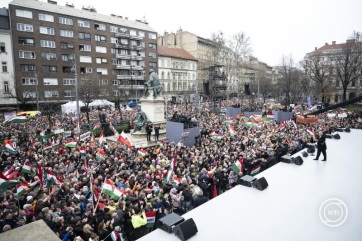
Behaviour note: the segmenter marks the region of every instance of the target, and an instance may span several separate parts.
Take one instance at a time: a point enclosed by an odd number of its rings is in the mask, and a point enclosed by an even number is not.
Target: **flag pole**
[[[94,209],[93,210],[93,214],[94,216],[99,203],[99,197],[102,193],[103,189],[103,185],[102,184],[102,189],[99,196],[98,196],[96,205]],[[106,182],[107,179],[106,178],[104,182]]]

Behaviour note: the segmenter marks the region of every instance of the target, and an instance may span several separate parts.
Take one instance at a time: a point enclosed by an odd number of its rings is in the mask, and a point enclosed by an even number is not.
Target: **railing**
[[[116,58],[123,59],[130,59],[133,57],[131,55],[117,54],[116,53]]]
[[[117,75],[117,79],[124,80],[144,80],[144,76],[128,75]]]
[[[130,38],[131,36],[131,35],[127,33],[123,33],[117,32],[116,34],[115,32],[115,37],[125,37]]]
[[[135,89],[139,90],[143,90],[144,89],[144,85],[120,85],[119,84],[118,89],[127,90],[132,90],[130,89],[137,90]]]
[[[141,40],[145,37],[134,35],[130,35],[131,40],[132,39]]]
[[[120,65],[116,65],[116,69],[127,69],[127,70],[131,68],[131,66],[129,65],[122,65],[118,64]]]
[[[115,44],[116,48],[118,48],[129,49],[130,47],[130,45],[126,44],[117,43]]]

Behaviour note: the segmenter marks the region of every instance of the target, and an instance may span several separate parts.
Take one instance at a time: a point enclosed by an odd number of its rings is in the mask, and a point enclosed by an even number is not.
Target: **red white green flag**
[[[132,144],[131,142],[125,133],[122,130],[122,132],[119,136],[117,140],[117,142],[120,142],[126,145],[126,147],[127,145],[129,149],[132,149]]]
[[[113,193],[113,185],[112,187],[113,182],[111,180],[107,179],[106,179],[104,183],[102,185],[102,193],[107,194],[105,195],[111,196]]]
[[[15,148],[13,143],[9,140],[5,140],[4,143],[5,141],[5,147],[4,151],[12,155],[14,155],[18,153],[18,152]]]
[[[28,189],[28,184],[24,183],[23,183],[16,185],[17,191],[17,195],[18,197],[24,194],[29,188]]]
[[[22,173],[33,174],[35,173],[32,168],[29,161],[27,159],[24,164],[21,171]]]
[[[152,229],[154,227],[156,218],[156,213],[158,212],[154,211],[150,211],[152,212],[145,212],[147,219],[147,228]]]
[[[118,233],[114,230],[113,232],[112,230],[111,237],[113,241],[118,241],[119,239]]]
[[[274,115],[272,114],[267,114],[267,120],[269,121],[273,121],[274,119]]]
[[[236,131],[233,125],[231,123],[229,126],[229,131],[231,136],[234,136],[236,133]]]
[[[308,129],[307,127],[306,132],[310,135],[315,139],[315,135],[314,131],[309,128]]]
[[[103,160],[105,156],[105,152],[101,149],[99,149],[96,154],[96,159],[100,161],[101,160]]]
[[[24,112],[24,114],[14,116],[10,118],[3,123],[4,125],[8,125],[14,123],[22,123],[26,122],[27,118],[27,116]]]
[[[137,152],[138,155],[144,157],[146,156],[148,152],[145,150],[141,149],[140,148]]]
[[[73,148],[76,147],[77,143],[77,141],[75,140],[68,140],[65,144],[65,146],[69,148]]]

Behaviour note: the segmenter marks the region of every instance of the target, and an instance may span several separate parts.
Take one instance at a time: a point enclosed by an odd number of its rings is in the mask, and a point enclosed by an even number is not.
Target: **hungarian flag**
[[[121,143],[126,145],[126,147],[127,145],[129,149],[132,149],[132,144],[131,142],[125,133],[122,130],[122,132],[119,136],[117,140],[117,142],[121,142]]]
[[[20,181],[16,180],[9,180],[6,176],[5,177],[1,171],[0,174],[0,191],[4,191],[3,192],[9,188],[12,187],[17,186],[15,185],[20,184]]]
[[[107,194],[105,195],[111,196],[113,193],[113,182],[108,179],[106,179],[104,183],[102,185],[102,193]]]
[[[28,189],[28,184],[24,183],[23,183],[16,185],[17,191],[17,195],[18,197],[24,194],[29,188]]]
[[[315,135],[314,131],[309,128],[308,129],[307,127],[306,132],[310,135],[315,139],[316,138]]]
[[[112,125],[112,121],[110,120],[109,124],[110,122],[110,126],[109,126],[115,136],[118,138],[119,134],[115,127]]]
[[[231,168],[234,172],[234,173],[239,174],[241,172],[243,172],[243,163],[242,159],[241,159],[237,161],[232,165],[230,166]]]
[[[48,183],[47,181],[47,186],[50,187],[54,185],[54,184],[57,185],[63,184],[63,181],[55,175],[52,171],[48,170],[46,170],[47,177]]]
[[[229,126],[229,131],[231,136],[234,136],[236,133],[236,131],[233,125],[231,123]]]
[[[229,119],[228,117],[224,123],[227,125],[231,125],[233,122],[233,118],[229,117]]]
[[[274,115],[272,114],[267,114],[267,120],[269,121],[273,121],[274,119]]]
[[[96,159],[100,161],[104,159],[105,155],[105,152],[101,149],[99,149],[96,154]]]
[[[73,148],[76,147],[77,143],[77,141],[75,140],[68,140],[65,144],[65,146],[69,148]]]
[[[5,147],[4,151],[12,155],[15,155],[19,152],[14,148],[14,144],[9,140],[6,140],[4,141]]]
[[[39,184],[39,182],[41,181],[38,180],[28,183],[28,187],[30,188],[34,188],[35,186]]]
[[[175,167],[176,167],[178,154],[176,153],[175,153],[173,158],[170,164],[170,167],[167,174],[166,181],[168,182],[170,179],[172,173]]]
[[[9,175],[11,175],[14,171],[15,167],[14,169],[14,166],[11,166],[10,169],[8,169],[5,173],[4,171],[4,176],[8,178],[9,180]]]
[[[85,155],[86,153],[86,148],[85,147],[81,147],[80,149],[80,153],[81,155]]]
[[[99,146],[101,146],[103,144],[104,140],[104,129],[102,129],[99,137]]]
[[[254,127],[254,125],[252,121],[250,120],[248,120],[245,124],[246,127],[249,128]]]
[[[257,117],[254,115],[250,115],[249,119],[253,120],[257,120]]]
[[[24,164],[21,171],[23,173],[32,174],[36,173],[32,170],[32,168],[29,161],[27,159]]]
[[[145,150],[141,149],[140,148],[137,152],[138,155],[144,157],[146,156],[148,152]]]
[[[100,129],[101,127],[101,126],[100,122],[99,122],[95,124],[93,128],[93,130]]]
[[[250,152],[255,155],[256,153],[257,152],[253,149],[250,149]]]
[[[221,141],[223,137],[224,136],[220,134],[216,134],[216,135],[211,136],[211,139],[215,141]]]
[[[119,240],[119,236],[117,232],[116,231],[112,231],[111,233],[111,237],[113,241],[118,241]]]
[[[181,182],[181,178],[179,178],[176,176],[173,177],[174,181],[174,182],[176,185],[177,187]]]
[[[43,151],[48,150],[52,149],[50,150],[56,150],[58,146],[58,144],[49,143],[49,144],[43,147]]]
[[[153,211],[149,212],[145,212],[145,214],[147,218],[147,228],[152,229],[153,229],[154,225],[155,225],[156,215],[157,212],[156,211]]]
[[[27,116],[24,112],[24,114],[14,116],[10,118],[3,123],[4,125],[8,125],[14,123],[22,123],[26,122],[27,118]]]
[[[43,170],[41,166],[39,166],[41,165],[37,163],[36,165],[38,178],[39,178],[40,184],[43,188],[44,187],[46,183],[44,183],[43,176]]]
[[[261,164],[257,165],[253,167],[252,168],[250,174],[251,175],[253,175],[259,173],[260,169],[261,169],[261,165],[259,165]]]

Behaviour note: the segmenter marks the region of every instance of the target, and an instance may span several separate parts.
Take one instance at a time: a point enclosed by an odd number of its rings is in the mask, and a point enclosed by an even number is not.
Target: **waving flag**
[[[315,139],[316,139],[314,131],[309,128],[308,129],[307,127],[306,132],[310,135]]]
[[[113,230],[111,234],[111,237],[113,241],[118,241],[119,239],[118,233],[114,230]]]
[[[18,184],[20,184],[20,181],[16,180],[9,180],[6,176],[5,177],[1,171],[0,174],[0,191],[4,191],[11,187],[16,186]]]
[[[29,188],[28,189],[28,184],[22,183],[17,185],[16,184],[17,191],[17,195],[18,197],[24,194]]]
[[[99,146],[101,146],[103,144],[104,140],[104,129],[102,129],[99,137]]]
[[[231,123],[229,126],[229,132],[231,136],[234,136],[236,133],[236,131],[233,125]]]
[[[138,155],[144,157],[146,156],[148,152],[145,150],[141,149],[140,148],[137,152]]]
[[[105,155],[105,152],[101,149],[99,149],[96,154],[96,159],[100,161],[104,159]]]
[[[273,121],[274,119],[274,115],[272,114],[267,114],[267,120],[269,121]]]
[[[118,138],[119,134],[115,127],[113,126],[111,121],[109,122],[110,124],[110,126],[109,126],[115,136]]]
[[[65,144],[66,147],[71,148],[75,148],[77,144],[77,141],[75,140],[68,140]]]
[[[152,229],[153,229],[154,225],[155,225],[156,215],[157,212],[155,211],[151,211],[149,212],[145,212],[145,214],[147,218],[147,228]]]
[[[5,140],[4,142],[5,146],[4,151],[10,154],[11,155],[15,155],[19,152],[14,148],[14,144],[9,140]]]
[[[3,123],[5,125],[9,125],[13,123],[22,123],[26,122],[27,118],[27,116],[24,112],[24,114],[14,116],[10,118]]]
[[[117,140],[117,142],[120,142],[126,145],[126,147],[127,145],[129,149],[132,149],[132,144],[131,142],[125,133],[122,130],[122,132],[119,136]]]

